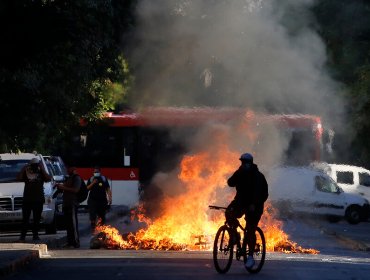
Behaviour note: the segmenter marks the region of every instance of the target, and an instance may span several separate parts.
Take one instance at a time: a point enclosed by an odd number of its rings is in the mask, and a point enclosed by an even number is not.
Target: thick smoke
[[[137,27],[133,35],[133,44],[130,50],[130,62],[136,79],[134,93],[131,102],[132,107],[159,106],[231,106],[242,107],[257,113],[298,114],[316,114],[322,117],[326,124],[335,125],[334,120],[340,121],[343,105],[337,94],[338,86],[328,75],[325,68],[326,58],[325,45],[312,27],[314,23],[309,10],[315,2],[311,0],[171,0],[163,1],[140,0],[137,10]],[[209,135],[216,132],[228,136],[222,141],[228,141],[233,150],[241,152],[246,151],[253,146],[247,141],[248,137],[232,129],[225,124],[207,128],[191,141],[190,150],[212,149]],[[275,127],[265,130],[266,142],[261,144],[263,153],[257,153],[257,161],[272,165],[281,160],[289,139],[279,133]],[[171,190],[177,189],[170,174],[158,173],[153,182],[163,188],[166,182],[171,181]]]
[[[250,109],[266,112],[287,113],[309,113],[318,114],[326,118],[337,117],[343,106],[335,94],[337,87],[326,73],[325,65],[326,61],[325,45],[311,27],[313,23],[310,16],[309,9],[314,1],[310,0],[293,0],[277,1],[248,0],[158,1],[142,0],[138,8],[138,27],[135,33],[135,43],[131,57],[134,72],[137,79],[133,106],[155,105],[200,106],[208,105],[227,106],[244,106]]]

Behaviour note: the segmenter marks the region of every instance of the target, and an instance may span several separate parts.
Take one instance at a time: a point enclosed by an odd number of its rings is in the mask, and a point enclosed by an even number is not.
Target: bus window
[[[122,167],[137,166],[137,157],[134,152],[135,140],[135,128],[108,127],[104,126],[97,126],[97,127],[83,134],[83,138],[79,137],[75,137],[70,146],[71,146],[69,150],[63,153],[63,157],[66,162],[71,162],[79,167],[92,167],[96,166],[107,167]],[[125,157],[126,159],[126,166],[125,163]]]
[[[286,152],[286,157],[285,164],[292,164],[305,165],[315,160],[316,154],[317,149],[319,149],[318,145],[317,140],[311,129],[309,130],[291,130],[290,136],[290,140]]]

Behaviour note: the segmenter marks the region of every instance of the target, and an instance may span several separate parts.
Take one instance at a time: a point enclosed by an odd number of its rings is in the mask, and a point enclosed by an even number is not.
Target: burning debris
[[[123,235],[115,228],[108,225],[98,226],[97,230],[98,234],[90,241],[91,248],[123,249],[140,250],[212,250],[213,239],[218,227],[224,223],[224,213],[209,210],[208,205],[220,201],[224,204],[232,200],[234,192],[228,192],[229,188],[225,188],[225,178],[230,174],[237,164],[238,155],[230,151],[226,146],[222,145],[210,153],[204,152],[182,158],[180,171],[177,176],[183,190],[181,194],[174,196],[167,196],[162,203],[163,212],[160,217],[152,220],[145,214],[145,205],[141,205],[137,210],[131,213],[131,218],[144,224],[145,228],[140,229],[135,232],[128,232]],[[275,219],[273,211],[266,202],[266,208],[260,224],[265,234],[267,250],[288,253],[303,253],[318,254],[315,249],[305,249],[290,241],[287,235],[283,232],[281,222]]]
[[[148,250],[172,250],[176,251],[187,250],[211,250],[214,236],[201,234],[191,236],[192,243],[186,244],[175,243],[172,238],[160,239],[154,237],[152,238],[144,238],[145,234],[145,230],[139,230],[136,234],[132,233],[122,234],[114,227],[107,225],[97,226],[98,234],[93,237],[90,242],[90,249],[99,249],[103,248],[108,249]],[[274,220],[274,224],[270,225],[262,224],[266,237],[266,242],[267,250],[272,252],[293,253],[318,254],[320,251],[313,249],[306,249],[289,240],[288,236],[280,229],[282,223],[277,220]]]

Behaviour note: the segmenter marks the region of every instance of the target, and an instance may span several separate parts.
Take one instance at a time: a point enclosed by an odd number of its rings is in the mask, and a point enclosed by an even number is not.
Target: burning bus
[[[229,144],[238,153],[247,150],[253,152],[256,158],[261,162],[292,164],[302,165],[321,160],[323,151],[322,144],[323,129],[320,117],[309,115],[274,115],[260,114],[241,108],[215,108],[203,107],[197,108],[157,107],[148,108],[135,112],[124,112],[119,114],[107,113],[103,119],[95,123],[82,122],[80,133],[73,140],[68,150],[62,153],[64,159],[68,162],[72,162],[78,167],[78,171],[86,181],[91,175],[95,165],[100,166],[104,175],[109,178],[112,189],[114,205],[126,205],[130,207],[137,205],[139,198],[138,188],[148,190],[154,176],[159,172],[166,173],[180,166],[184,156],[195,152],[201,152],[203,146],[210,147],[217,139],[213,129],[204,129],[210,127],[225,126],[229,127],[228,133],[233,134],[228,137]],[[152,197],[156,195],[153,187]],[[203,134],[203,138],[199,138],[199,134]]]
[[[140,111],[106,115],[99,123],[82,123],[81,131],[75,138],[68,151],[62,154],[67,162],[73,162],[84,179],[90,178],[94,165],[99,165],[104,175],[111,181],[113,205],[126,205],[132,208],[131,218],[144,226],[132,230],[125,228],[118,230],[107,225],[98,227],[98,240],[103,240],[104,246],[109,248],[130,249],[182,250],[209,250],[214,233],[224,221],[224,216],[220,213],[209,212],[208,205],[227,205],[234,197],[234,189],[226,187],[225,181],[239,164],[239,154],[247,150],[253,153],[258,163],[267,163],[271,165],[278,163],[301,164],[320,159],[322,147],[322,125],[319,117],[307,115],[274,115],[258,114],[242,108],[185,108],[163,107],[160,108],[148,108]],[[287,236],[281,229],[281,222],[275,219],[272,208],[266,210],[260,222],[267,240],[266,247],[268,251],[277,251],[317,253],[316,250],[302,248],[289,241]],[[144,189],[144,197],[140,201],[138,189],[141,185]]]

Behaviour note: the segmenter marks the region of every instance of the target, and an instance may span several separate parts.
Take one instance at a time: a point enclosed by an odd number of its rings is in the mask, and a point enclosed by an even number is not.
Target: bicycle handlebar
[[[221,210],[225,210],[228,208],[224,207],[217,206],[211,205],[209,205],[210,210],[211,209]]]

